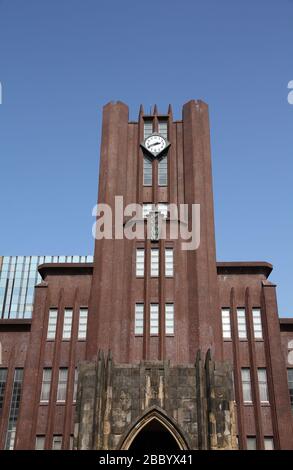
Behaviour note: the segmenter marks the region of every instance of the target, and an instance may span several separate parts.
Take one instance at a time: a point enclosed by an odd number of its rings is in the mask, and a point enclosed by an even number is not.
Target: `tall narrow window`
[[[59,375],[57,391],[57,402],[64,402],[66,399],[67,383],[68,369],[66,368],[60,368],[59,371]]]
[[[231,330],[230,313],[230,309],[228,308],[223,308],[221,312],[222,318],[222,331],[223,339],[231,339]]]
[[[151,276],[154,277],[158,277],[159,275],[159,249],[157,248],[151,248]]]
[[[13,385],[11,402],[8,423],[7,432],[6,437],[5,450],[12,450],[14,449],[16,430],[17,422],[19,411],[21,395],[22,387],[23,373],[23,369],[17,368],[14,373],[14,378]]]
[[[51,382],[52,370],[51,368],[44,368],[43,371],[42,385],[41,392],[40,400],[41,402],[45,402],[49,401],[50,395]]]
[[[264,446],[265,450],[274,450],[274,442],[272,437],[264,437]]]
[[[86,339],[87,329],[88,309],[87,308],[80,308],[79,315],[78,335],[78,340],[84,340]]]
[[[145,252],[144,248],[137,248],[136,251],[136,276],[139,277],[143,277],[144,275],[144,268],[145,256]]]
[[[48,328],[47,335],[47,339],[54,340],[56,335],[57,317],[58,312],[57,309],[50,309],[49,314]]]
[[[142,335],[144,331],[144,304],[142,303],[136,303],[135,306],[135,334],[138,335]]]
[[[165,119],[161,119],[163,120],[159,120],[158,126],[158,130],[159,134],[161,134],[166,140],[168,137],[168,121]]]
[[[166,248],[165,251],[165,276],[168,277],[172,277],[174,274],[174,265],[173,252],[173,248]]]
[[[247,437],[247,450],[256,450],[256,437],[255,437],[249,436],[251,437]]]
[[[7,368],[0,368],[0,417],[1,417],[4,400],[5,390],[6,386],[7,374]]]
[[[143,166],[143,182],[144,186],[152,186],[152,162],[150,159],[145,156],[144,155]]]
[[[62,446],[62,436],[60,435],[54,435],[53,438],[52,446],[52,450],[61,450]]]
[[[161,186],[167,186],[168,182],[168,169],[167,156],[165,156],[161,158],[158,163],[158,185]]]
[[[242,368],[241,371],[242,384],[243,396],[243,401],[246,402],[251,403],[252,401],[251,384],[251,380],[250,369],[248,368]]]
[[[73,314],[73,310],[71,309],[65,309],[64,314],[63,333],[63,340],[69,339],[71,338],[72,320]]]
[[[263,403],[268,403],[269,401],[268,390],[267,377],[267,373],[265,368],[258,368],[257,372],[258,376],[259,391],[260,397],[260,401]]]
[[[45,436],[36,436],[35,449],[36,450],[44,450],[45,444]]]
[[[288,381],[289,391],[291,406],[292,414],[293,412],[293,368],[287,370],[288,376]]]
[[[174,304],[172,303],[166,303],[165,308],[165,333],[168,335],[174,335]]]
[[[246,317],[245,309],[243,308],[238,308],[237,311],[237,317],[238,335],[239,339],[247,339]]]
[[[146,138],[153,133],[153,120],[145,120],[144,123],[144,139]]]
[[[78,370],[79,369],[75,368],[74,381],[73,399],[74,403],[76,400],[77,394],[78,378]]]
[[[150,334],[153,335],[158,335],[159,331],[159,306],[156,302],[156,304],[152,303],[150,306]]]
[[[257,339],[262,339],[263,337],[262,329],[261,314],[261,310],[258,308],[253,308],[252,310],[253,322],[254,338]]]

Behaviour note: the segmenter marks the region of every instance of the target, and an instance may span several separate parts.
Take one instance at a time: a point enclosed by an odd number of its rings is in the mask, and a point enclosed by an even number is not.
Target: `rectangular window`
[[[151,276],[154,277],[158,277],[159,275],[159,249],[157,248],[151,248]]]
[[[62,446],[62,436],[60,435],[54,435],[53,438],[52,446],[52,450],[61,450]]]
[[[49,312],[48,330],[47,333],[47,339],[52,340],[54,340],[56,335],[57,317],[58,312],[57,309],[50,309]]]
[[[161,186],[167,186],[168,182],[168,165],[167,156],[165,156],[161,158],[158,163],[158,185]]]
[[[144,123],[144,139],[146,138],[153,133],[153,120],[145,120]]]
[[[59,375],[57,391],[57,402],[64,402],[66,399],[67,383],[68,369],[66,368],[60,368],[59,371]]]
[[[51,379],[52,373],[52,369],[50,368],[44,368],[43,371],[42,385],[41,392],[40,400],[41,402],[45,402],[49,401],[50,395]]]
[[[87,308],[80,308],[79,315],[78,335],[78,340],[84,340],[86,339],[87,329],[88,309]]]
[[[16,430],[18,416],[19,412],[21,395],[22,387],[23,373],[23,369],[17,368],[14,373],[14,377],[12,393],[8,423],[7,432],[6,437],[5,450],[12,450],[14,449]]]
[[[222,308],[221,314],[222,316],[222,331],[223,339],[231,339],[231,330],[230,313],[230,309],[228,308]]]
[[[73,399],[74,403],[76,400],[77,394],[78,378],[78,370],[79,369],[75,368],[74,381]]]
[[[173,277],[174,273],[174,265],[173,252],[173,248],[166,248],[165,251],[165,276],[168,277]]]
[[[65,309],[64,314],[63,333],[63,340],[69,339],[71,338],[72,320],[73,314],[73,310],[71,309]]]
[[[72,435],[70,435],[70,437],[69,450],[73,450],[74,444],[74,436]]]
[[[161,134],[166,140],[168,137],[168,120],[164,119],[165,120],[161,119],[163,120],[159,120],[158,126],[158,130],[159,134]]]
[[[144,330],[144,304],[142,303],[136,303],[135,306],[135,334],[138,335],[142,335]]]
[[[45,436],[36,436],[35,449],[36,450],[44,450],[45,444]]]
[[[272,437],[264,437],[264,446],[265,450],[274,450],[274,442]]]
[[[152,161],[150,160],[145,156],[144,155],[143,166],[143,185],[146,186],[152,186]]]
[[[257,339],[262,339],[263,337],[262,329],[261,314],[261,310],[258,308],[253,308],[252,310],[253,322],[254,338]]]
[[[257,371],[258,377],[259,391],[260,397],[260,401],[263,403],[268,403],[269,401],[268,390],[267,377],[267,373],[265,368],[259,368]]]
[[[247,450],[256,450],[256,437],[247,437]]]
[[[158,335],[159,331],[159,305],[157,304],[153,304],[153,302],[150,306],[150,334],[153,335]]]
[[[144,275],[144,268],[145,256],[145,252],[144,248],[137,248],[136,251],[136,276],[139,277],[143,277]]]
[[[237,317],[238,335],[239,339],[247,339],[246,317],[246,313],[244,308],[237,308]]]
[[[248,368],[242,368],[241,371],[242,384],[243,396],[243,401],[249,403],[253,402],[252,401],[251,384],[251,380],[250,369]]]
[[[172,303],[166,303],[165,308],[165,331],[166,335],[174,335],[174,304]]]
[[[6,386],[7,374],[7,368],[0,368],[0,417],[1,417],[4,400],[5,390]]]
[[[292,368],[287,370],[288,376],[288,381],[289,391],[291,406],[292,414],[293,412],[293,370]]]

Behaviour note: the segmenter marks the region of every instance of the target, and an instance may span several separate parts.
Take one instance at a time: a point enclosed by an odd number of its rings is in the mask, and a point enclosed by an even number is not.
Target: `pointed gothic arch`
[[[165,439],[174,449],[181,450],[188,450],[189,448],[185,438],[180,431],[176,422],[171,418],[166,415],[164,411],[157,407],[152,407],[138,419],[132,425],[124,435],[121,440],[120,449],[123,450],[127,450],[134,447],[135,443],[142,434],[148,431],[159,431],[163,438],[165,434]],[[147,451],[147,444],[146,449]]]

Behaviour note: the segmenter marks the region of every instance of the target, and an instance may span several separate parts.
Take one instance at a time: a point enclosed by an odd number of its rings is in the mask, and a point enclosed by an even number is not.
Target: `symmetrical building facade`
[[[128,120],[128,107],[123,103],[110,103],[104,106],[98,203],[112,210],[111,237],[96,237],[94,258],[2,258],[0,285],[0,448],[31,449],[233,449],[293,449],[292,389],[293,385],[293,319],[279,319],[275,285],[268,280],[273,267],[267,262],[216,262],[208,108],[202,101],[190,101],[183,106],[181,121],[173,120],[171,106],[164,116],[155,107],[151,115],[145,115],[141,106],[137,123]],[[198,243],[186,250],[186,230],[196,230]],[[188,210],[183,214],[175,209],[184,205]],[[196,213],[198,218],[194,227],[190,216]],[[138,204],[141,212],[135,213],[131,204]],[[118,214],[119,203],[124,211]],[[197,213],[191,210],[197,204]]]

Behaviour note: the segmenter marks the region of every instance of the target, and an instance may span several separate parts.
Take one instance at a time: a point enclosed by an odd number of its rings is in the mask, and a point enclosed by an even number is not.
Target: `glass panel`
[[[267,381],[267,376],[266,369],[264,368],[259,368],[257,372],[258,374],[259,391],[260,397],[260,401],[263,402],[269,402],[268,390]]]
[[[248,368],[245,368],[241,369],[242,384],[243,394],[243,401],[246,402],[252,402],[251,385],[250,369]]]
[[[256,450],[256,438],[254,437],[247,437],[247,450]]]
[[[237,311],[237,319],[238,331],[238,335],[239,339],[247,339],[246,319],[246,317],[245,308],[238,308]]]
[[[168,137],[168,121],[166,120],[159,120],[158,129],[159,134],[161,134],[166,140]]]
[[[145,250],[142,248],[137,248],[136,253],[136,276],[137,276],[141,277],[144,276],[144,266]]]
[[[135,334],[137,335],[141,335],[143,334],[144,324],[144,304],[142,303],[136,303],[135,308]]]
[[[36,437],[35,450],[44,450],[45,444],[45,436],[38,436]]]
[[[11,402],[7,431],[5,449],[8,450],[14,450],[15,439],[17,420],[19,412],[21,393],[22,387],[23,369],[15,369],[13,386]]]
[[[71,337],[72,322],[73,310],[71,309],[65,309],[64,314],[63,333],[63,340],[68,339],[72,338]]]
[[[153,133],[153,120],[145,120],[144,123],[144,139],[146,138]]]
[[[79,319],[78,336],[78,340],[84,340],[86,339],[87,329],[88,309],[86,308],[81,308],[79,312]]]
[[[62,436],[58,435],[58,437],[56,434],[54,437],[53,435],[53,439],[52,448],[54,450],[61,450],[62,446]]]
[[[172,277],[174,273],[173,264],[174,264],[173,255],[173,248],[166,248],[165,251],[165,276],[168,277]]]
[[[3,405],[4,399],[5,390],[7,377],[7,368],[1,368],[0,371],[0,417],[1,417]]]
[[[150,160],[145,156],[144,156],[143,175],[143,182],[144,186],[152,186],[152,161]]]
[[[223,308],[221,313],[222,315],[222,330],[223,338],[226,339],[231,339],[231,334],[230,315],[230,309],[224,308]]]
[[[168,334],[173,335],[174,333],[174,304],[172,303],[167,303],[165,306],[165,333]]]
[[[66,400],[67,382],[68,369],[66,368],[60,368],[59,371],[59,376],[57,392],[57,401],[64,401]]]
[[[253,320],[253,324],[254,334],[255,339],[262,339],[263,337],[262,329],[261,314],[261,310],[258,308],[254,308],[252,311]]]
[[[51,368],[44,368],[43,371],[43,375],[41,392],[40,401],[49,401],[50,395],[51,380],[52,370]]]
[[[150,307],[150,334],[155,335],[157,335],[159,332],[159,305],[157,304],[151,304]]]
[[[265,437],[264,440],[264,446],[265,450],[274,450],[274,442],[272,437]]]
[[[151,275],[152,277],[156,277],[159,276],[159,249],[155,248],[152,248],[151,251]]]
[[[168,178],[168,171],[167,156],[164,156],[158,163],[158,185],[161,186],[167,186]]]
[[[57,316],[58,312],[57,309],[50,309],[49,314],[48,328],[47,335],[47,339],[55,340],[57,321]]]

